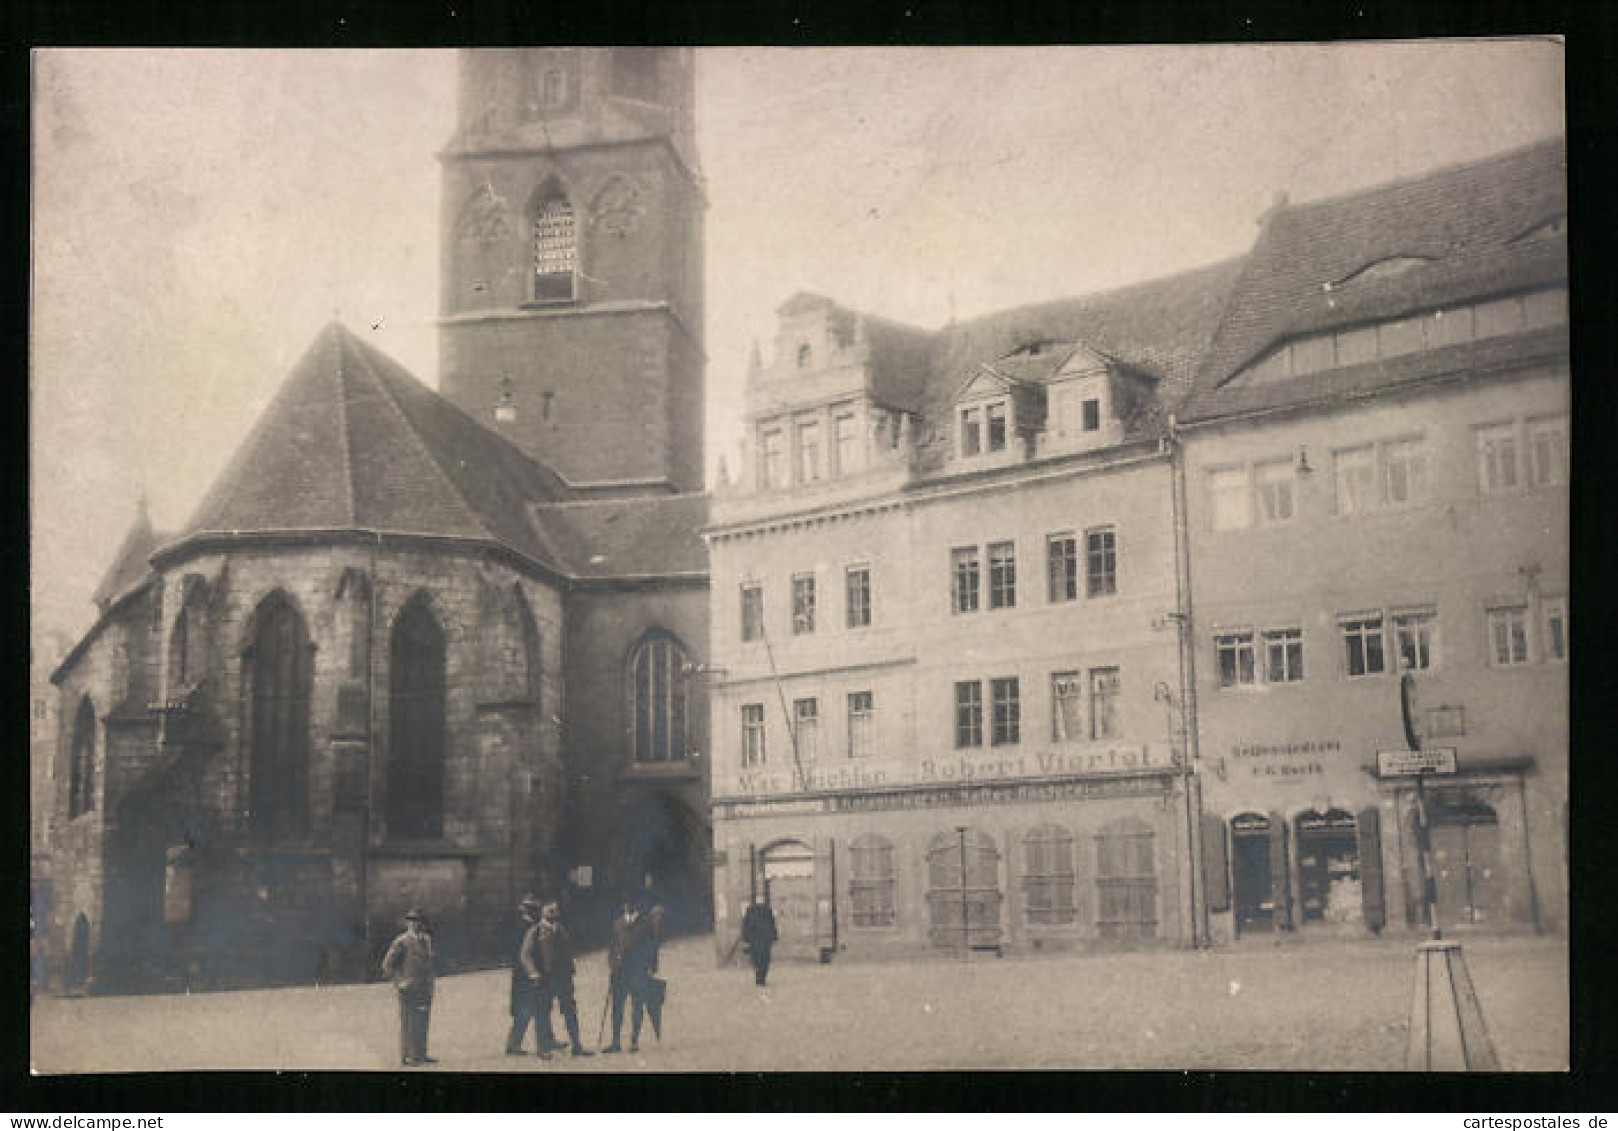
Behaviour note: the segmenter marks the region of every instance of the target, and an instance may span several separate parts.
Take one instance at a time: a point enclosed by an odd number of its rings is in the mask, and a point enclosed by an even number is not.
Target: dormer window
[[[1087,398],[1082,403],[1082,427],[1085,432],[1092,432],[1100,429],[1100,402],[1098,398]]]
[[[798,348],[796,358],[798,369],[805,369],[809,368],[812,358],[812,351],[810,345],[806,344],[801,344]]]
[[[1005,450],[1008,442],[1008,400],[1003,398],[961,408],[959,414],[958,452],[961,459]]]
[[[960,454],[964,457],[976,456],[982,450],[981,431],[981,422],[982,410],[978,408],[962,409],[960,415],[961,421]]]
[[[1005,401],[990,404],[986,407],[987,421],[987,447],[990,452],[1004,451],[1007,437],[1006,424],[1007,407]]]

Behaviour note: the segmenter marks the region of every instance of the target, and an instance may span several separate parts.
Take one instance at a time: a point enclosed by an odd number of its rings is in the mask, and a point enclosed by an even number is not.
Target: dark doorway
[[[1254,812],[1236,815],[1230,822],[1231,842],[1232,898],[1236,931],[1238,935],[1256,930],[1270,931],[1274,929],[1274,888],[1271,864],[1271,823],[1268,817]]]
[[[929,882],[927,897],[930,919],[930,935],[933,946],[960,951],[963,946],[975,950],[998,950],[1001,940],[1000,910],[1002,901],[999,872],[1000,853],[992,837],[978,829],[967,828],[938,833],[930,840],[927,854]]]
[[[1480,802],[1464,800],[1456,802],[1435,801],[1431,806],[1431,840],[1439,920],[1443,927],[1472,926],[1498,921],[1504,917],[1504,894],[1500,874],[1500,842],[1498,818],[1493,808]]]
[[[1365,916],[1359,869],[1357,823],[1353,815],[1337,808],[1322,814],[1310,809],[1295,818],[1302,922],[1361,922]]]
[[[709,889],[702,877],[708,866],[706,848],[709,834],[706,826],[681,800],[659,791],[635,798],[624,812],[619,840],[621,847],[616,871],[627,898],[643,893],[665,908],[665,930],[675,934],[706,930],[712,925]]]

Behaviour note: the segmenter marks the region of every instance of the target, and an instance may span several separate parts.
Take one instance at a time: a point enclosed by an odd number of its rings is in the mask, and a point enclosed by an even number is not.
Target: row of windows
[[[981,553],[976,545],[951,549],[951,605],[955,614],[978,611],[981,606],[986,573],[988,609],[1015,608],[1017,601],[1016,543],[1007,541],[988,544]],[[1089,597],[1107,596],[1117,592],[1117,533],[1112,526],[1088,529],[1084,536],[1084,592]],[[1050,603],[1074,602],[1079,594],[1080,565],[1078,536],[1063,532],[1046,537],[1047,598]]]
[[[1059,743],[1115,739],[1122,733],[1117,709],[1122,685],[1119,668],[1110,666],[1054,672],[1050,676],[1050,740]],[[984,747],[986,734],[990,745],[1011,745],[1022,741],[1022,688],[1019,676],[957,682],[954,686],[955,748]],[[874,750],[875,706],[873,691],[863,690],[847,694],[847,730],[843,749],[850,758],[867,758]],[[820,700],[800,697],[792,702],[791,722],[798,758],[807,762],[823,755]],[[765,709],[763,702],[741,705],[742,767],[755,768],[767,764]]]
[[[313,678],[313,648],[303,617],[283,594],[267,597],[253,614],[257,629],[245,654],[244,696],[249,717],[250,807],[256,832],[272,839],[303,835],[308,825],[309,720]],[[424,597],[410,600],[391,628],[388,672],[391,716],[388,827],[391,835],[412,838],[437,836],[442,828],[445,731],[445,636]],[[631,655],[628,674],[633,721],[632,758],[644,764],[686,759],[689,662],[677,639],[655,628],[645,634]],[[539,640],[525,601],[518,600],[515,614],[520,632],[491,641],[493,666],[515,675],[520,692],[536,697],[539,684]],[[90,700],[85,698],[74,721],[69,771],[69,818],[94,809],[96,717]],[[177,686],[202,677],[203,609],[200,587],[192,590],[176,621],[170,644],[171,679]],[[367,633],[350,627],[349,674],[360,674],[368,662]],[[367,592],[345,578],[339,596]]]
[[[1088,675],[1079,669],[1050,674],[1051,741],[1058,742],[1111,739],[1120,736],[1117,705],[1121,690],[1121,679],[1118,667],[1089,668]],[[1021,682],[1019,676],[989,679],[989,721],[989,745],[1015,744],[1021,742]],[[957,681],[954,688],[956,748],[971,748],[984,746],[984,681]]]
[[[831,410],[828,421],[818,414],[800,417],[792,421],[790,429],[791,447],[790,477],[787,462],[788,429],[783,426],[765,426],[760,433],[759,480],[762,489],[775,489],[795,484],[806,485],[851,474],[859,470],[862,464],[858,416],[851,406]],[[829,426],[829,447],[824,437]]]
[[[1424,437],[1416,436],[1389,439],[1332,450],[1333,514],[1348,516],[1422,503],[1431,497],[1430,462]],[[1498,494],[1526,486],[1540,487],[1567,484],[1569,472],[1568,416],[1562,414],[1481,425],[1474,429],[1478,486],[1482,494]],[[1297,476],[1310,470],[1304,455],[1209,471],[1208,483],[1213,529],[1220,531],[1284,524],[1297,514]]]
[[[1386,611],[1379,610],[1340,615],[1338,621],[1342,676],[1349,679],[1389,672],[1390,639],[1399,670],[1427,670],[1439,665],[1438,616],[1433,607]],[[1297,624],[1262,628],[1227,628],[1213,633],[1215,668],[1220,687],[1299,682],[1305,678],[1303,631]],[[1530,663],[1530,608],[1526,603],[1488,607],[1486,611],[1489,664],[1499,667]],[[1541,600],[1537,657],[1550,663],[1568,659],[1568,610],[1566,598],[1556,597]]]
[[[870,627],[873,617],[873,599],[870,566],[860,565],[846,567],[844,578],[844,626],[851,629]],[[805,573],[792,576],[792,629],[794,635],[812,634],[816,631],[818,620],[818,604],[816,578],[813,574]],[[761,583],[746,583],[741,586],[741,641],[754,642],[765,639],[764,592]]]
[[[844,750],[849,758],[869,758],[874,750],[875,703],[873,691],[863,690],[847,693],[847,723]],[[791,730],[797,758],[802,761],[813,761],[823,756],[820,701],[816,698],[798,698],[792,702]],[[765,709],[761,702],[741,706],[742,744],[742,764],[745,769],[767,765],[768,753],[766,744]]]
[[[1124,817],[1104,825],[1093,835],[1086,870],[1094,887],[1097,924],[1104,934],[1150,936],[1156,917],[1155,835],[1144,822]],[[964,921],[973,930],[981,925],[962,913],[962,904],[981,904],[993,923],[998,923],[1000,853],[992,838],[980,830],[969,828],[938,833],[930,839],[927,850],[928,906],[935,933],[944,934]],[[1080,863],[1073,832],[1058,824],[1043,824],[1027,830],[1015,839],[1021,855],[1021,872],[1015,877],[1023,890],[1023,918],[1030,925],[1068,925],[1079,921]],[[898,923],[893,843],[879,834],[867,834],[850,844],[850,899],[854,927],[892,927]]]
[[[1566,289],[1552,289],[1421,313],[1370,325],[1301,338],[1281,346],[1245,372],[1245,379],[1254,383],[1264,383],[1501,336],[1568,323],[1568,297]]]

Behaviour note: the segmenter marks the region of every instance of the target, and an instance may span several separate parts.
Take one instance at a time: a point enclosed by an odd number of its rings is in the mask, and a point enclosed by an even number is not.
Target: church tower
[[[561,474],[574,487],[600,496],[700,490],[703,478],[703,195],[694,141],[694,57],[690,49],[580,48],[465,50],[460,57],[457,132],[442,153],[440,382],[444,396]]]

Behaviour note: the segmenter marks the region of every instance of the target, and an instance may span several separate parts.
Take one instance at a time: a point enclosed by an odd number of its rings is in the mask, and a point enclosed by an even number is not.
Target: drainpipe
[[[1190,859],[1191,939],[1193,947],[1205,947],[1211,943],[1202,872],[1203,850],[1201,832],[1200,748],[1197,715],[1191,572],[1183,449],[1177,433],[1175,417],[1172,413],[1167,416],[1165,443],[1170,456],[1172,521],[1175,547],[1176,625],[1178,636],[1178,668],[1184,761],[1182,783],[1185,791]]]

